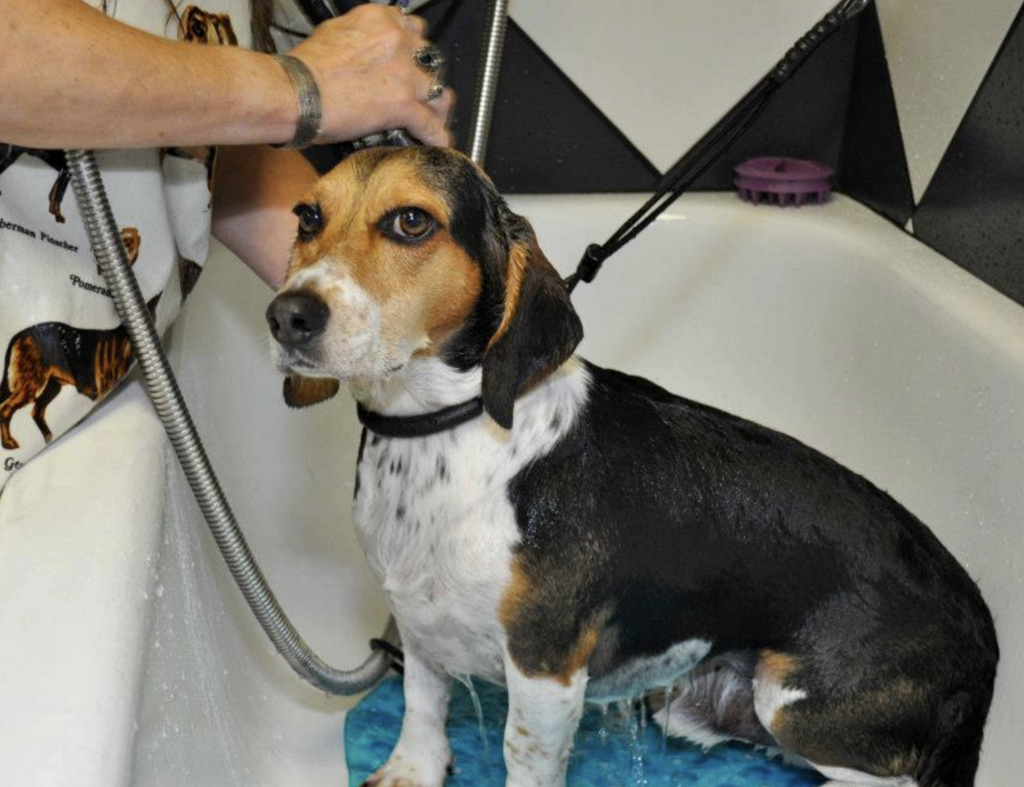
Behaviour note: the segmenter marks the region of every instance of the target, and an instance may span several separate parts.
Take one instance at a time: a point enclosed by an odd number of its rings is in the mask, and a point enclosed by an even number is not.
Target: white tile
[[[660,170],[665,171],[705,132],[834,5],[834,0],[650,0],[630,3],[612,0],[510,0],[511,16],[544,51]]]
[[[984,0],[980,2],[960,0],[878,0],[879,14],[908,161],[915,203],[921,199],[1021,5],[1021,0]]]

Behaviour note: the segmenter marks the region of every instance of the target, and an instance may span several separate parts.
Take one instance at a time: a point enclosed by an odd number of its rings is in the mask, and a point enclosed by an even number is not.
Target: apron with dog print
[[[0,490],[19,467],[83,418],[124,379],[132,363],[130,348],[91,250],[69,180],[62,151],[32,149],[0,143],[0,352],[4,358],[0,386]],[[212,168],[215,150],[210,147],[97,151],[97,159],[132,267],[161,334],[165,331],[196,281],[209,249]],[[194,3],[159,0],[90,0],[90,4],[117,20],[152,33],[200,45],[250,45],[250,0],[200,0]]]

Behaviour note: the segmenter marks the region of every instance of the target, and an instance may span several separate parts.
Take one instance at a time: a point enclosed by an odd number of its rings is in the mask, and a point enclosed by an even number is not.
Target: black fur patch
[[[361,431],[359,446],[357,456],[357,464],[355,476],[354,495],[354,499],[358,498],[360,487],[360,478],[359,469],[361,465],[367,440],[367,431],[364,427]]]
[[[547,261],[541,257],[539,261],[526,267],[515,312],[506,330],[486,353],[483,360],[482,396],[485,408],[495,421],[506,429],[511,428],[515,400],[524,387],[554,370],[570,357],[584,335],[582,325],[572,306],[564,283]],[[532,236],[529,241],[536,255],[541,255]]]
[[[992,620],[974,582],[921,522],[869,482],[794,439],[707,406],[676,397],[646,380],[589,366],[593,380],[588,403],[575,427],[550,454],[532,463],[513,479],[509,490],[523,538],[515,556],[529,580],[531,602],[509,629],[510,647],[518,662],[535,667],[556,660],[593,621],[602,621],[598,648],[604,658],[591,666],[594,680],[638,657],[662,653],[672,645],[695,637],[713,642],[712,654],[770,648],[791,655],[801,667],[792,680],[822,704],[819,715],[808,702],[804,738],[845,766],[884,774],[895,752],[918,752],[920,763],[961,739],[960,757],[976,750],[989,702],[998,652]],[[888,706],[867,701],[903,677],[920,689],[913,702]],[[843,697],[864,698],[864,706],[842,723],[824,713],[831,699]],[[856,731],[867,737],[858,743],[845,740]]]

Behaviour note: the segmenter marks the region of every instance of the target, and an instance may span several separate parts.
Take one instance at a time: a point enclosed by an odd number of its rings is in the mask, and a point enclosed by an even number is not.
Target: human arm
[[[268,55],[228,47],[184,43],[157,37],[117,22],[79,0],[0,0],[0,141],[36,148],[99,148],[283,143],[294,135],[298,117],[294,90],[281,65]],[[384,128],[404,128],[424,142],[442,145],[449,141],[444,123],[450,104],[450,95],[429,103],[423,102],[433,80],[415,65],[410,54],[424,43],[422,19],[403,18],[392,8],[368,4],[318,26],[310,38],[290,52],[307,64],[317,81],[324,105],[320,142],[353,139]]]
[[[277,289],[283,282],[291,247],[295,239],[297,220],[291,209],[316,178],[317,172],[299,152],[275,149],[264,146],[227,147],[219,148],[214,185],[212,231],[214,236],[233,252],[271,287]]]

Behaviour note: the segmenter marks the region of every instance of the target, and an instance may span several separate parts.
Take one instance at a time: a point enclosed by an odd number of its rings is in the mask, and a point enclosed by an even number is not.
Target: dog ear
[[[237,46],[238,42],[229,15],[225,13],[211,15],[214,26],[218,34],[218,43],[223,44]]]
[[[313,378],[296,375],[290,375],[285,378],[283,388],[283,396],[286,404],[293,408],[302,408],[323,402],[333,397],[339,391],[340,383],[337,379],[323,378]]]
[[[563,280],[539,248],[534,232],[528,223],[519,217],[513,217],[516,223],[514,240],[510,243],[506,269],[503,317],[484,354],[482,368],[482,397],[485,410],[502,428],[511,429],[515,399],[522,389],[545,374],[554,370],[569,358],[583,337],[583,327],[573,307]]]

